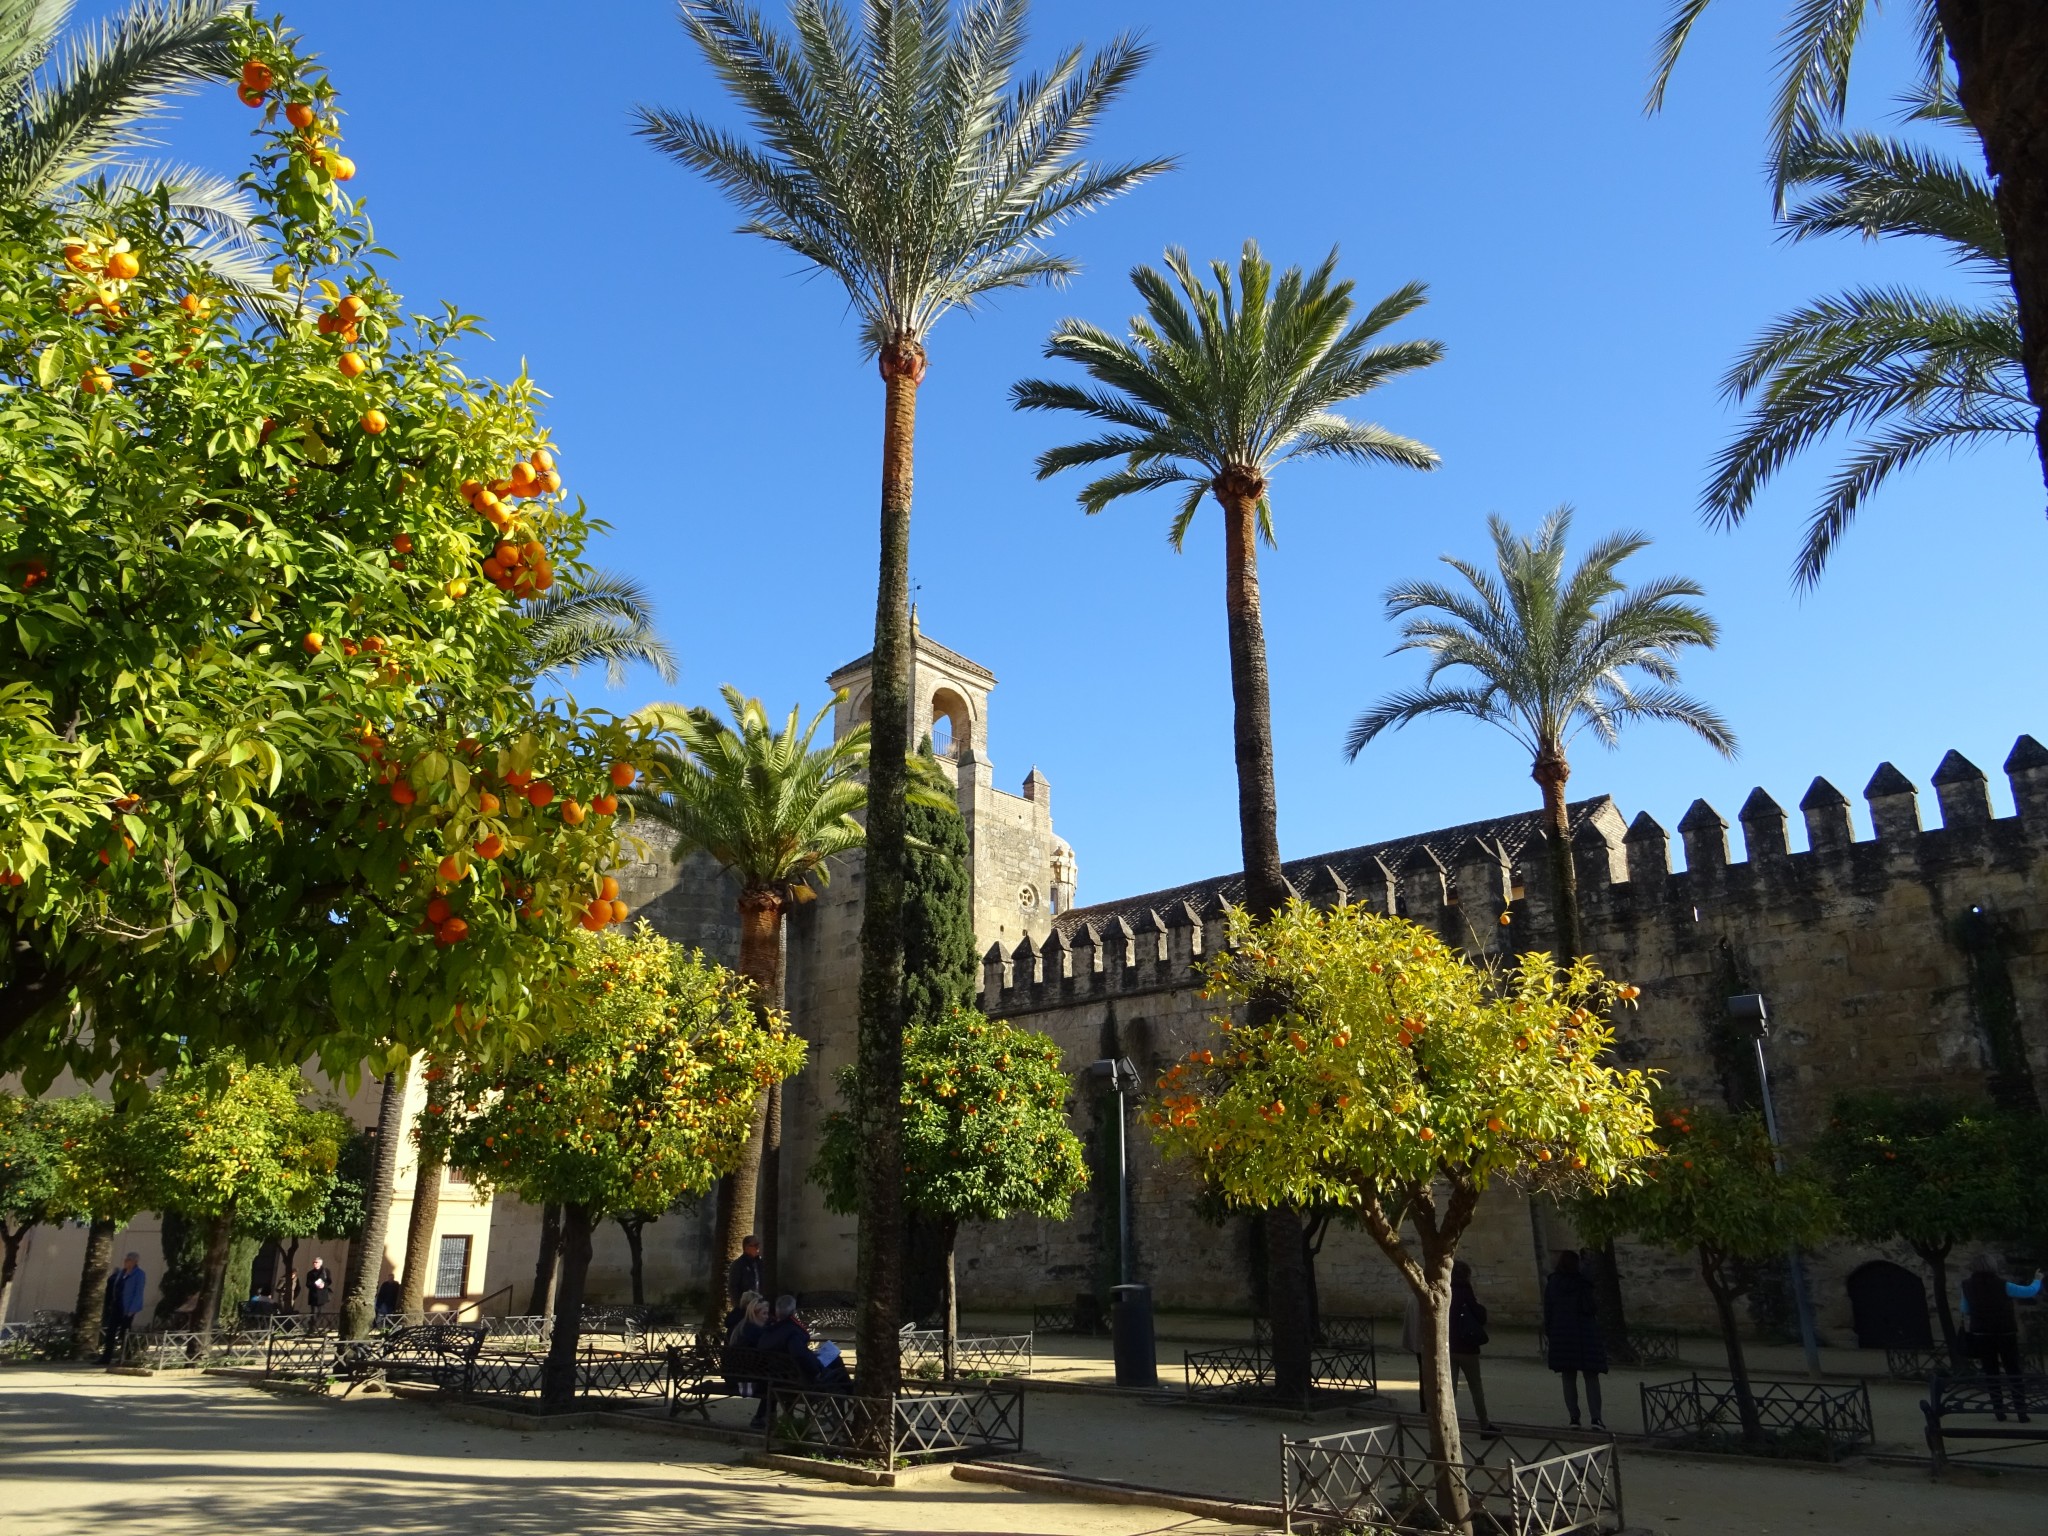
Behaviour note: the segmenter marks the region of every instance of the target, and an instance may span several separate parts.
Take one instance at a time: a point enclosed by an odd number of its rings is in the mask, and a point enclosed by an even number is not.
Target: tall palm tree
[[[1678,653],[1691,646],[1713,648],[1719,636],[1716,621],[1688,599],[1705,595],[1689,578],[1665,577],[1629,589],[1615,573],[1621,563],[1651,542],[1640,533],[1622,532],[1599,539],[1570,572],[1565,567],[1572,509],[1561,506],[1546,517],[1532,539],[1520,538],[1498,514],[1489,518],[1497,572],[1452,556],[1442,558],[1470,587],[1469,591],[1426,581],[1397,584],[1385,596],[1389,619],[1404,619],[1397,651],[1418,650],[1430,657],[1424,686],[1391,695],[1354,722],[1345,747],[1352,761],[1382,732],[1433,715],[1463,715],[1507,731],[1532,754],[1532,776],[1541,788],[1561,962],[1584,953],[1565,787],[1571,772],[1567,748],[1586,729],[1611,748],[1622,726],[1647,719],[1681,723],[1727,757],[1735,754],[1736,739],[1718,712],[1676,689]]]
[[[1839,233],[1918,236],[1942,243],[1961,267],[1996,283],[1996,291],[1979,301],[1950,299],[1903,288],[1859,289],[1817,301],[1776,319],[1748,348],[1726,375],[1724,390],[1733,400],[1754,402],[1734,440],[1719,455],[1702,504],[1710,522],[1740,524],[1765,483],[1793,457],[1839,430],[1864,434],[1847,461],[1831,479],[1810,521],[1794,574],[1800,586],[1812,585],[1864,501],[1890,476],[1934,451],[2033,434],[2036,413],[2027,397],[2017,310],[2012,300],[2004,240],[1990,184],[1964,164],[1883,135],[1814,133],[1796,139],[1787,159],[1787,186],[1803,192],[1781,216],[1789,239]],[[1954,106],[1927,101],[1912,116],[1966,126]]]
[[[194,226],[209,260],[222,275],[253,289],[267,286],[261,250],[249,227],[256,207],[245,191],[226,179],[193,169],[132,158],[152,145],[143,125],[174,98],[211,79],[229,80],[238,65],[233,43],[243,0],[136,0],[126,10],[64,37],[75,0],[0,0],[0,207],[23,207],[62,201],[87,181],[102,180],[113,191],[167,187],[174,211]]]
[[[655,627],[652,602],[644,587],[630,577],[594,569],[577,578],[560,581],[548,594],[527,604],[529,667],[533,678],[559,676],[602,661],[611,686],[623,684],[626,664],[637,661],[650,666],[665,683],[676,680],[676,660]]]
[[[2048,63],[2048,7],[2037,0],[1914,0],[1919,88],[1932,98],[1956,100],[1982,144],[2008,260],[2033,428],[2044,480],[2048,482]],[[1880,0],[1793,0],[1780,39],[1778,83],[1770,131],[1777,195],[1782,204],[1799,143],[1841,125],[1846,112],[1851,66],[1866,24],[1880,7]],[[1652,110],[1660,106],[1678,59],[1711,0],[1673,0],[1650,98]]]
[[[916,401],[928,364],[927,337],[939,318],[992,292],[1067,279],[1075,266],[1042,244],[1064,221],[1094,209],[1169,166],[1160,159],[1102,167],[1079,158],[1094,123],[1140,69],[1146,50],[1123,36],[1086,61],[1076,47],[1043,74],[1016,79],[1029,0],[864,0],[855,19],[831,0],[791,0],[792,37],[776,33],[742,0],[681,0],[682,21],[708,63],[751,120],[752,143],[695,116],[641,107],[639,133],[721,190],[747,214],[741,230],[774,242],[842,282],[885,386],[879,573],[872,666],[872,811],[868,822],[858,1044],[863,1099],[852,1107],[871,1155],[863,1172],[857,1266],[860,1391],[886,1397],[896,1386],[902,1214],[900,1120],[905,833],[902,819],[911,728],[908,562]]]
[[[674,740],[656,747],[645,790],[635,798],[639,814],[677,833],[676,856],[703,850],[739,880],[740,970],[753,984],[755,1008],[762,1015],[784,1008],[785,917],[794,905],[811,900],[829,880],[829,859],[862,846],[865,834],[858,815],[869,808],[869,787],[862,776],[870,757],[869,730],[862,725],[822,747],[812,744],[831,707],[820,710],[804,728],[794,707],[778,731],[759,702],[728,686],[721,690],[731,724],[704,707],[650,706],[641,715]],[[720,1182],[705,1322],[714,1328],[722,1314],[726,1272],[755,1221],[757,1179],[767,1186],[763,1214],[764,1249],[776,1257],[781,1108],[779,1087],[770,1087],[741,1164]]]
[[[1249,240],[1234,275],[1228,263],[1212,263],[1215,287],[1205,285],[1179,248],[1165,254],[1172,280],[1152,267],[1136,267],[1131,277],[1147,308],[1122,339],[1081,320],[1064,320],[1048,341],[1046,356],[1081,366],[1095,385],[1027,380],[1012,388],[1019,409],[1069,411],[1108,424],[1102,435],[1042,453],[1037,467],[1040,480],[1072,467],[1118,464],[1081,488],[1078,501],[1092,515],[1126,495],[1172,485],[1184,491],[1168,537],[1177,551],[1204,499],[1213,495],[1222,510],[1228,639],[1246,908],[1260,918],[1278,911],[1288,898],[1278,843],[1266,656],[1257,571],[1257,540],[1273,540],[1269,478],[1283,463],[1320,456],[1430,470],[1439,462],[1434,450],[1383,428],[1336,414],[1334,407],[1441,358],[1441,344],[1425,340],[1377,344],[1379,334],[1425,302],[1422,285],[1408,284],[1356,316],[1350,280],[1337,280],[1335,251],[1310,273],[1291,267],[1275,283],[1271,266]],[[1288,1398],[1306,1397],[1311,1338],[1302,1231],[1298,1213],[1283,1209],[1266,1214],[1277,1391]]]

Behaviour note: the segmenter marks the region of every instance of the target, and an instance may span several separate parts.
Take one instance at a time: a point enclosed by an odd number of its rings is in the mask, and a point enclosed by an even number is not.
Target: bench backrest
[[[801,1366],[793,1354],[783,1351],[768,1351],[742,1346],[727,1346],[720,1351],[719,1363],[722,1374],[736,1380],[800,1383],[804,1378]]]

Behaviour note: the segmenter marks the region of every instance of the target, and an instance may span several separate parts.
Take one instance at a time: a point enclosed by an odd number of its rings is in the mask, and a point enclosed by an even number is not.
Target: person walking
[[[2022,1377],[2016,1300],[2034,1300],[2040,1296],[2044,1279],[2040,1270],[2028,1285],[2005,1281],[1988,1254],[1981,1252],[1974,1257],[1972,1271],[1961,1284],[1965,1346],[1987,1383],[1996,1420],[2004,1421],[2007,1416],[1999,1373],[2013,1377],[2014,1408],[2019,1422],[2031,1422]]]
[[[1480,1350],[1490,1339],[1485,1327],[1488,1309],[1477,1299],[1472,1280],[1472,1268],[1466,1260],[1458,1259],[1453,1264],[1450,1313],[1448,1323],[1449,1355],[1454,1394],[1458,1378],[1462,1376],[1470,1392],[1482,1434],[1491,1437],[1499,1434],[1488,1413],[1480,1364]],[[1597,1404],[1594,1417],[1598,1421]]]
[[[332,1288],[332,1275],[324,1266],[323,1258],[314,1257],[304,1283],[311,1322],[318,1324]]]
[[[146,1275],[139,1265],[139,1253],[128,1252],[120,1267],[109,1275],[103,1304],[102,1365],[111,1365],[115,1362],[142,1308],[146,1284]]]
[[[762,1244],[758,1235],[748,1234],[743,1240],[741,1254],[733,1260],[728,1270],[727,1283],[729,1300],[736,1302],[747,1293],[765,1294]]]
[[[1604,1431],[1600,1377],[1609,1368],[1606,1347],[1598,1317],[1595,1287],[1581,1271],[1580,1253],[1569,1249],[1558,1253],[1553,1271],[1546,1281],[1543,1303],[1548,1368],[1561,1374],[1564,1399],[1571,1427],[1578,1427],[1581,1423],[1577,1378],[1583,1375],[1592,1428]]]

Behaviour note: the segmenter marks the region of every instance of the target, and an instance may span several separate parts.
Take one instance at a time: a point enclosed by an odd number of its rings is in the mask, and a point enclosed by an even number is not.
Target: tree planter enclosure
[[[1375,1319],[1368,1316],[1325,1315],[1318,1315],[1314,1331],[1314,1343],[1321,1346],[1372,1349],[1376,1347]],[[1253,1344],[1255,1349],[1266,1350],[1271,1345],[1271,1322],[1265,1316],[1254,1316],[1253,1321]]]
[[[1396,1421],[1362,1430],[1301,1439],[1282,1438],[1283,1505],[1287,1532],[1337,1527],[1430,1536],[1457,1528],[1438,1507],[1444,1464],[1429,1458],[1426,1434]],[[1516,1436],[1466,1442],[1463,1473],[1474,1536],[1564,1536],[1577,1532],[1618,1533],[1624,1525],[1619,1461],[1612,1442],[1572,1445],[1552,1439]]]
[[[1872,1412],[1867,1386],[1751,1379],[1750,1389],[1765,1439],[1762,1448],[1796,1452],[1805,1441],[1821,1459],[1835,1460],[1873,1441]],[[1732,1378],[1693,1377],[1660,1384],[1644,1383],[1640,1388],[1644,1432],[1653,1438],[1742,1442],[1743,1424],[1738,1386]]]
[[[1185,1352],[1184,1359],[1188,1395],[1250,1399],[1271,1396],[1275,1385],[1271,1348],[1260,1341],[1251,1345]],[[1310,1351],[1309,1391],[1312,1400],[1318,1396],[1370,1397],[1377,1393],[1376,1354],[1370,1341],[1363,1345],[1314,1345]]]
[[[1034,1362],[1033,1333],[1009,1335],[960,1334],[956,1338],[956,1371],[959,1376],[987,1378],[1031,1375]],[[943,1330],[904,1329],[900,1334],[901,1368],[905,1374],[933,1374],[943,1370],[944,1342]]]
[[[923,1387],[907,1381],[896,1395],[882,1400],[771,1384],[766,1449],[777,1452],[880,1463],[891,1472],[903,1464],[996,1452],[1019,1452],[1023,1449],[1024,1394],[1021,1390],[986,1387],[957,1390]],[[881,1433],[885,1414],[889,1432]]]

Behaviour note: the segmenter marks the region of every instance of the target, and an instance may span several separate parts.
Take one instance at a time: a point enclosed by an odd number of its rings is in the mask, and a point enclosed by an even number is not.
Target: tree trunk
[[[1303,1269],[1306,1294],[1306,1311],[1312,1345],[1327,1343],[1321,1321],[1317,1264],[1331,1221],[1329,1208],[1321,1208],[1303,1223]]]
[[[222,1302],[233,1232],[234,1209],[232,1205],[213,1218],[209,1224],[200,1291],[193,1324],[204,1342],[210,1342],[215,1330]]]
[[[780,1220],[782,1196],[782,1150],[783,1084],[778,1081],[769,1087],[766,1096],[757,1226],[762,1240],[762,1267],[764,1291],[772,1296],[780,1292],[778,1257],[780,1249]]]
[[[547,1316],[553,1311],[561,1240],[562,1208],[557,1202],[543,1204],[540,1241],[533,1287],[527,1310],[528,1316]]]
[[[1735,1386],[1744,1441],[1753,1444],[1761,1443],[1763,1436],[1760,1416],[1751,1386],[1734,1306],[1736,1293],[1720,1276],[1720,1262],[1702,1247],[1699,1251],[1702,1274],[1714,1302],[1730,1373]]]
[[[1563,967],[1584,953],[1568,806],[1564,789],[1571,770],[1562,752],[1548,748],[1536,758],[1531,774],[1542,790],[1544,823],[1551,876],[1557,947],[1554,959]]]
[[[279,1287],[278,1303],[280,1311],[289,1311],[295,1308],[299,1287],[299,1278],[296,1266],[296,1257],[302,1239],[295,1235],[280,1250],[285,1273]]]
[[[78,1293],[73,1312],[73,1349],[78,1358],[90,1358],[100,1347],[100,1335],[104,1322],[105,1288],[113,1263],[113,1245],[117,1224],[110,1219],[96,1218],[90,1223]]]
[[[894,1397],[900,1380],[900,1356],[896,1333],[901,1285],[903,1178],[901,1104],[904,963],[905,809],[910,722],[911,646],[908,576],[917,391],[926,370],[926,354],[918,340],[903,336],[884,347],[879,361],[886,394],[882,472],[880,548],[874,643],[871,662],[871,722],[857,1050],[860,1097],[854,1116],[867,1153],[861,1165],[857,1259],[856,1389],[870,1399]]]
[[[1246,910],[1261,920],[1280,911],[1289,897],[1279,850],[1267,663],[1257,568],[1257,509],[1265,489],[1262,477],[1235,469],[1219,477],[1212,488],[1224,511],[1227,638],[1233,703],[1233,730]],[[1306,1402],[1311,1379],[1311,1323],[1300,1216],[1290,1209],[1265,1211],[1269,1319],[1272,1329],[1275,1394],[1283,1400]],[[1250,1008],[1254,1022],[1270,1014],[1271,1005],[1255,997]]]
[[[629,1250],[629,1262],[631,1301],[635,1307],[645,1307],[644,1260],[642,1235],[644,1226],[650,1218],[635,1214],[615,1218],[625,1237]]]
[[[2037,0],[1936,0],[1935,8],[1956,69],[1959,101],[1982,141],[2008,257],[2022,340],[2022,362],[2031,401],[2037,410],[2037,450],[2044,478],[2048,482],[2048,9]]]
[[[1938,1247],[1915,1248],[1927,1265],[1933,1280],[1937,1316],[1941,1329],[1943,1342],[1953,1370],[1961,1372],[1967,1369],[1960,1337],[1955,1322],[1949,1292],[1946,1264],[1951,1245],[1944,1244]]]
[[[421,1146],[408,1225],[401,1277],[402,1294],[398,1311],[407,1319],[423,1317],[434,1233],[437,1225],[444,1167],[440,1152]]]
[[[549,1352],[543,1365],[541,1398],[543,1410],[558,1411],[573,1408],[576,1395],[576,1370],[585,1287],[592,1250],[593,1215],[589,1207],[574,1203],[563,1205],[560,1282],[556,1295]]]
[[[764,1234],[757,1229],[757,1186],[761,1183],[771,1114],[775,1117],[779,1153],[779,1095],[770,1090],[757,1104],[753,1129],[737,1167],[720,1181],[716,1235],[711,1256],[712,1272],[703,1315],[707,1327],[715,1330],[727,1308],[727,1273],[732,1262],[740,1256],[746,1235],[763,1236],[763,1288],[775,1256]],[[737,904],[740,922],[738,970],[752,985],[756,1021],[766,1028],[769,1013],[781,1011],[784,999],[784,897],[773,891],[751,889],[743,892]]]
[[[1437,1463],[1437,1507],[1445,1525],[1453,1530],[1470,1532],[1471,1525],[1456,1396],[1449,1358],[1448,1329],[1450,1306],[1450,1258],[1447,1252],[1433,1260],[1425,1256],[1425,1286],[1416,1292],[1423,1317],[1422,1399],[1427,1422],[1431,1460]]]
[[[362,1230],[350,1247],[342,1298],[341,1334],[345,1338],[359,1338],[369,1334],[374,1314],[374,1293],[381,1276],[391,1204],[395,1189],[398,1145],[403,1133],[403,1106],[410,1062],[385,1075],[380,1102],[376,1148],[370,1185],[365,1192],[365,1214]]]
[[[959,1324],[957,1267],[956,1257],[958,1221],[950,1217],[941,1219],[939,1225],[943,1248],[942,1313],[942,1357],[943,1379],[950,1384],[957,1379]]]
[[[36,1223],[32,1221],[13,1226],[0,1221],[0,1322],[5,1322],[8,1316],[11,1294],[18,1266],[18,1255],[21,1244]]]

